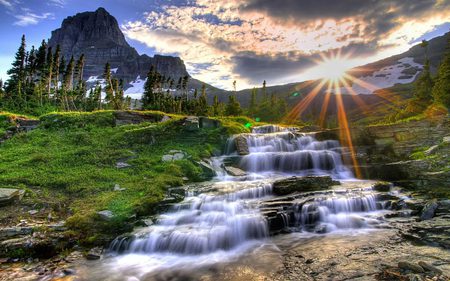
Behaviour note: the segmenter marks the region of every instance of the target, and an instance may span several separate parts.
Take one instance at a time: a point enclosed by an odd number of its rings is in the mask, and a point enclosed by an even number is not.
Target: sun
[[[316,61],[317,65],[316,70],[322,79],[331,82],[336,82],[342,80],[346,74],[346,71],[352,67],[352,63],[350,59],[349,60],[349,55],[342,55],[339,53],[333,55],[327,56],[322,56],[320,60]]]

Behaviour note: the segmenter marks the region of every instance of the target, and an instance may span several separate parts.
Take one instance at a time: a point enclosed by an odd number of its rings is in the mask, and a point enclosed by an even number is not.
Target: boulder
[[[442,274],[444,272],[438,268],[430,264],[423,261],[419,261],[418,263],[424,270],[436,273],[438,274]]]
[[[180,160],[186,158],[186,153],[182,151],[178,150],[171,150],[170,149],[169,154],[165,155],[162,156],[162,161],[165,162]]]
[[[212,129],[220,127],[221,125],[220,121],[206,117],[199,117],[199,127],[201,128]]]
[[[424,270],[420,265],[405,261],[402,261],[398,263],[398,268],[409,271],[416,273],[423,273],[424,271]]]
[[[200,128],[199,123],[199,118],[195,116],[189,116],[185,118],[184,124],[184,128],[188,131],[196,131]]]
[[[277,195],[287,195],[296,192],[305,192],[323,190],[329,189],[332,185],[339,184],[335,181],[329,176],[314,176],[298,177],[294,176],[289,178],[278,180],[273,183],[273,193]]]
[[[245,176],[246,174],[246,172],[238,168],[229,166],[225,166],[225,170],[229,175],[233,176],[237,176],[237,177],[241,176]]]
[[[142,112],[134,111],[116,111],[114,112],[115,122],[116,126],[131,124],[137,124],[145,122],[159,122],[165,117],[161,115],[163,114],[157,113]]]
[[[247,140],[244,136],[240,135],[234,139],[234,141],[237,153],[240,155],[246,155],[250,154],[248,145]]]
[[[436,200],[432,200],[432,201],[427,202],[422,210],[420,217],[420,220],[428,220],[433,218],[435,214],[436,209],[438,208],[438,204]]]
[[[124,161],[120,161],[116,163],[116,168],[120,169],[125,168],[131,167],[131,165]]]
[[[24,193],[24,190],[16,189],[4,188],[0,188],[0,206],[2,206],[10,204],[14,202],[15,201],[19,200],[23,197]]]
[[[211,178],[215,176],[216,174],[214,169],[210,164],[205,161],[201,160],[196,162],[202,170],[203,173],[202,173],[205,178]]]
[[[114,216],[113,212],[109,210],[104,210],[97,212],[97,213],[101,219],[106,220],[111,220]]]
[[[31,234],[33,232],[33,228],[31,227],[9,227],[5,228],[0,228],[0,239],[11,238],[19,236],[22,236]]]
[[[372,190],[383,192],[387,192],[391,190],[392,184],[388,182],[380,181],[374,184],[372,188],[374,189]]]
[[[91,260],[97,260],[101,258],[103,250],[101,248],[97,247],[96,248],[92,248],[86,255],[86,259]]]
[[[22,131],[26,131],[26,132],[37,128],[40,123],[40,121],[38,120],[22,118],[18,118],[15,120],[18,125],[19,125],[19,129]]]

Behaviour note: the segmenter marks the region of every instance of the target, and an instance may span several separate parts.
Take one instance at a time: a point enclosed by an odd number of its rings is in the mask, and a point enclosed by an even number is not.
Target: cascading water
[[[110,249],[114,251],[123,252],[166,253],[189,255],[207,254],[219,250],[229,250],[247,241],[268,237],[268,226],[266,220],[250,202],[256,199],[260,199],[271,194],[271,184],[262,183],[257,186],[220,195],[201,194],[187,197],[183,202],[174,206],[171,211],[160,216],[158,224],[150,227],[143,233],[136,234],[133,239],[125,238],[118,238],[111,244]]]
[[[333,140],[319,141],[312,136],[298,133],[285,128],[270,125],[256,128],[249,134],[239,135],[232,138],[228,141],[226,152],[227,156],[231,158],[239,158],[237,166],[243,170],[252,173],[262,174],[267,173],[271,174],[275,173],[297,175],[322,175],[327,174],[339,179],[353,178],[352,172],[343,165],[341,153],[342,149],[338,141]],[[245,138],[249,154],[238,157],[236,150],[236,138]],[[226,157],[222,158],[226,162]]]
[[[110,245],[111,252],[119,254],[116,260],[112,260],[110,267],[118,271],[131,268],[138,268],[141,273],[177,266],[191,268],[196,264],[205,264],[225,261],[241,255],[253,247],[260,246],[268,238],[277,219],[281,230],[291,228],[298,231],[324,233],[340,229],[368,228],[371,224],[371,214],[382,208],[385,204],[380,204],[371,189],[351,191],[307,194],[307,198],[291,199],[287,203],[272,195],[272,182],[277,178],[289,175],[325,174],[340,179],[352,178],[352,172],[342,164],[341,147],[337,141],[318,141],[313,136],[301,134],[292,130],[276,126],[263,126],[254,129],[251,134],[239,135],[244,138],[248,149],[248,155],[242,155],[236,151],[236,137],[230,139],[227,145],[225,155],[211,159],[210,164],[217,172],[216,182],[206,183],[207,189],[200,192],[198,185],[190,191],[182,202],[174,205],[169,211],[160,215],[155,224],[136,231],[132,236],[116,238]],[[244,178],[228,176],[225,167],[231,163],[250,174]]]

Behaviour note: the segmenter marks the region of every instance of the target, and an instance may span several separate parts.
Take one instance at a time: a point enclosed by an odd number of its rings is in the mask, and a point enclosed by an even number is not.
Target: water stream
[[[192,272],[210,266],[235,262],[252,253],[259,255],[278,252],[270,237],[274,223],[284,232],[295,232],[310,235],[327,235],[334,232],[353,230],[371,231],[383,225],[382,214],[389,211],[387,200],[372,190],[370,184],[354,181],[352,173],[343,163],[341,153],[342,149],[337,141],[318,141],[311,135],[304,135],[291,130],[275,126],[266,126],[253,129],[253,133],[244,135],[250,154],[241,156],[236,152],[235,137],[229,140],[223,156],[210,160],[217,171],[217,178],[210,182],[187,187],[186,196],[183,201],[172,206],[169,211],[160,215],[154,225],[138,229],[131,235],[119,237],[112,242],[109,249],[110,257],[105,259],[97,266],[90,270],[89,275],[99,278],[97,273],[107,269],[112,275],[117,274],[117,279],[108,276],[111,280],[153,280],[148,276],[156,276],[165,270],[174,269]],[[294,198],[278,198],[272,195],[272,182],[277,179],[293,175],[331,175],[333,178],[343,180],[343,184],[330,191],[305,194]],[[225,166],[231,164],[247,172],[247,176],[233,177],[226,173]]]

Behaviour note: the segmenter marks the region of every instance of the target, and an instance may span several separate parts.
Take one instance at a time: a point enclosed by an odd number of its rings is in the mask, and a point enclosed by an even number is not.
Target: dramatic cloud
[[[339,1],[317,0],[313,1],[301,0],[274,1],[270,0],[249,0],[245,1],[231,0],[198,0],[186,2],[182,5],[169,5],[147,12],[142,20],[128,22],[121,26],[127,37],[144,43],[162,53],[180,55],[186,63],[189,71],[197,78],[221,87],[230,89],[233,80],[238,80],[238,87],[242,88],[260,84],[262,80],[267,80],[269,84],[293,82],[314,77],[314,65],[321,56],[339,52],[352,54],[350,66],[362,63],[407,49],[410,42],[437,26],[450,20],[450,1],[442,0],[416,0],[408,1],[396,0],[375,1],[345,0]]]

